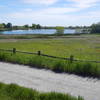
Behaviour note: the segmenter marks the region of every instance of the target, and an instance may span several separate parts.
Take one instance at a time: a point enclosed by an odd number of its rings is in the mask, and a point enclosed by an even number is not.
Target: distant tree
[[[4,28],[4,25],[2,24],[0,24],[0,28]]]
[[[36,24],[32,24],[32,29],[36,29]]]
[[[7,23],[6,28],[12,28],[12,23]]]
[[[36,27],[37,29],[41,29],[41,25],[39,24],[37,24]]]
[[[4,27],[5,28],[6,28],[6,24],[4,23],[2,23]]]
[[[43,27],[39,24],[32,24],[32,29],[41,29]]]
[[[55,34],[59,36],[63,35],[64,33],[64,27],[61,27],[57,26],[56,29],[56,33]]]
[[[13,26],[14,31],[15,30],[19,29],[18,26]]]
[[[4,30],[5,26],[3,22],[1,25],[0,23],[0,30]]]
[[[73,26],[70,26],[67,28],[72,29],[73,29]]]
[[[26,30],[27,29],[29,28],[29,25],[27,24],[23,26]]]
[[[100,33],[100,22],[96,24],[92,24],[91,27],[91,33]]]

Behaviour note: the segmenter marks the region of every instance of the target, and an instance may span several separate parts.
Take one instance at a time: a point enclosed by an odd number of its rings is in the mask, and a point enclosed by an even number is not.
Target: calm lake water
[[[0,32],[0,34],[53,34],[57,31],[54,29],[36,29],[34,30],[16,30],[8,31],[4,31]],[[75,30],[73,29],[65,29],[64,33],[67,34],[75,34]]]

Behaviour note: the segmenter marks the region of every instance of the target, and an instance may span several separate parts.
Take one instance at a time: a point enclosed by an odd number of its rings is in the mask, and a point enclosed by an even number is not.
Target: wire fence
[[[51,58],[60,59],[65,60],[69,60],[72,64],[73,61],[84,62],[91,62],[92,64],[92,62],[96,63],[100,63],[100,61],[87,60],[83,60],[75,59],[73,55],[72,55],[68,58],[61,57],[53,56],[45,54],[42,54],[41,51],[37,51],[36,53],[23,51],[16,50],[16,48],[11,49],[13,50],[1,49],[0,50],[0,51],[4,51],[14,53],[12,54],[20,53],[27,54],[31,54],[32,56],[32,54],[40,56],[43,56]]]

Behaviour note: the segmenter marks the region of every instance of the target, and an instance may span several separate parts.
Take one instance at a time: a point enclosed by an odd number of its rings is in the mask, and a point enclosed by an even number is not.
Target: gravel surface
[[[47,92],[54,91],[64,93],[68,93],[74,96],[83,96],[85,100],[100,100],[100,80],[96,79],[89,78],[85,78],[79,77],[75,75],[61,74],[55,73],[51,71],[47,70],[43,70],[32,68],[27,67],[29,66],[25,66],[13,64],[4,63],[0,62],[0,82],[3,82],[8,84],[11,83],[15,83],[22,86],[35,89],[39,91]]]

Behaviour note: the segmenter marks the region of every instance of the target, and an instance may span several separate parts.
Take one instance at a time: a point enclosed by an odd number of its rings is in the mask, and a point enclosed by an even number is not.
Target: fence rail
[[[37,51],[36,53],[29,52],[16,50],[16,48],[11,49],[13,50],[1,49],[0,50],[1,51],[12,52],[13,54],[20,53],[27,54],[31,54],[32,56],[32,54],[36,55],[43,56],[51,58],[60,59],[64,60],[68,60],[72,63],[74,61],[85,62],[89,62],[100,63],[100,61],[86,60],[81,60],[75,59],[73,55],[72,55],[68,58],[61,57],[53,56],[45,54],[42,54],[41,51]]]

